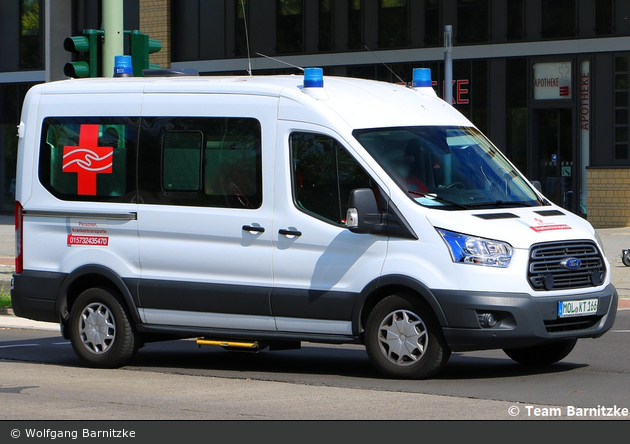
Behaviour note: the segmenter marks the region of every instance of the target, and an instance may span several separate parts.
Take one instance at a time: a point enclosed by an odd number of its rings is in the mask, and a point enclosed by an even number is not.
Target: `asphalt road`
[[[567,416],[571,408],[596,408],[606,406],[630,409],[628,390],[630,383],[630,310],[621,310],[613,330],[601,338],[580,340],[572,353],[563,362],[543,367],[527,367],[514,363],[500,351],[491,351],[454,354],[444,372],[434,379],[425,381],[401,381],[382,378],[372,367],[363,347],[305,344],[301,350],[249,353],[229,352],[217,347],[200,347],[193,341],[174,341],[149,344],[140,350],[132,365],[116,370],[87,369],[81,366],[70,345],[55,332],[11,329],[0,330],[0,405],[11,407],[0,409],[0,419],[95,419],[103,412],[111,419],[364,419],[378,420],[443,419],[471,420],[540,419],[534,411],[560,413],[562,419],[585,419]],[[518,407],[519,415],[511,416],[514,407]],[[615,419],[630,419],[629,413]]]

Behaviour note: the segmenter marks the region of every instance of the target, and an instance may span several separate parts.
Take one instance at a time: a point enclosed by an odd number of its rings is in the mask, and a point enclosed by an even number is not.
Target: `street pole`
[[[452,68],[452,25],[446,25],[444,35],[445,66],[444,75],[445,79],[444,84],[444,100],[450,105],[452,105],[452,85],[453,81]]]
[[[103,22],[104,36],[102,60],[103,77],[113,77],[114,73],[114,60],[116,55],[124,55],[124,34],[123,11],[123,0],[103,0],[102,4]]]

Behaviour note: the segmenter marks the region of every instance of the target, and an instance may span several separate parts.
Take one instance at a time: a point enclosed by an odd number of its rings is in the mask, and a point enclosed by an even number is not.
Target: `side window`
[[[68,200],[114,202],[134,202],[136,197],[135,188],[135,164],[138,126],[139,118],[129,118],[49,117],[44,120],[40,145],[39,178],[44,187],[59,199]]]
[[[202,118],[172,117],[168,118],[143,118],[142,124],[143,130],[140,142],[139,192],[142,203],[256,209],[262,205],[261,127],[257,119],[249,118],[224,118],[206,117]]]
[[[295,203],[297,207],[314,216],[336,224],[345,224],[346,212],[351,191],[356,188],[376,188],[375,184],[370,177],[356,161],[343,147],[339,142],[329,136],[309,133],[293,133],[290,137],[293,171],[293,194]]]

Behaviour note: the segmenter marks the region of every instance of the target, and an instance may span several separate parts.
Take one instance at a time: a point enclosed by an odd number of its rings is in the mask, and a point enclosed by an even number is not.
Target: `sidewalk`
[[[630,248],[630,226],[625,228],[601,229],[597,230],[604,245],[605,254],[610,264],[611,276],[611,281],[615,286],[619,295],[619,303],[618,308],[624,310],[630,310],[630,267],[626,267],[621,260],[621,250]],[[0,216],[0,288],[4,287],[4,292],[8,293],[10,289],[10,282],[14,267],[14,229],[12,216]],[[0,328],[15,328],[54,331],[60,331],[59,324],[51,323],[34,321],[14,316],[12,310],[0,310]]]

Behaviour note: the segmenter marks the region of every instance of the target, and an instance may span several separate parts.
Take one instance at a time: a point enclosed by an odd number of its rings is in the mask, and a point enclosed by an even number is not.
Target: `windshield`
[[[531,187],[498,150],[474,127],[439,127],[419,126],[355,130],[353,135],[411,198],[421,205],[449,209],[488,208],[549,205],[546,201],[541,201]]]

